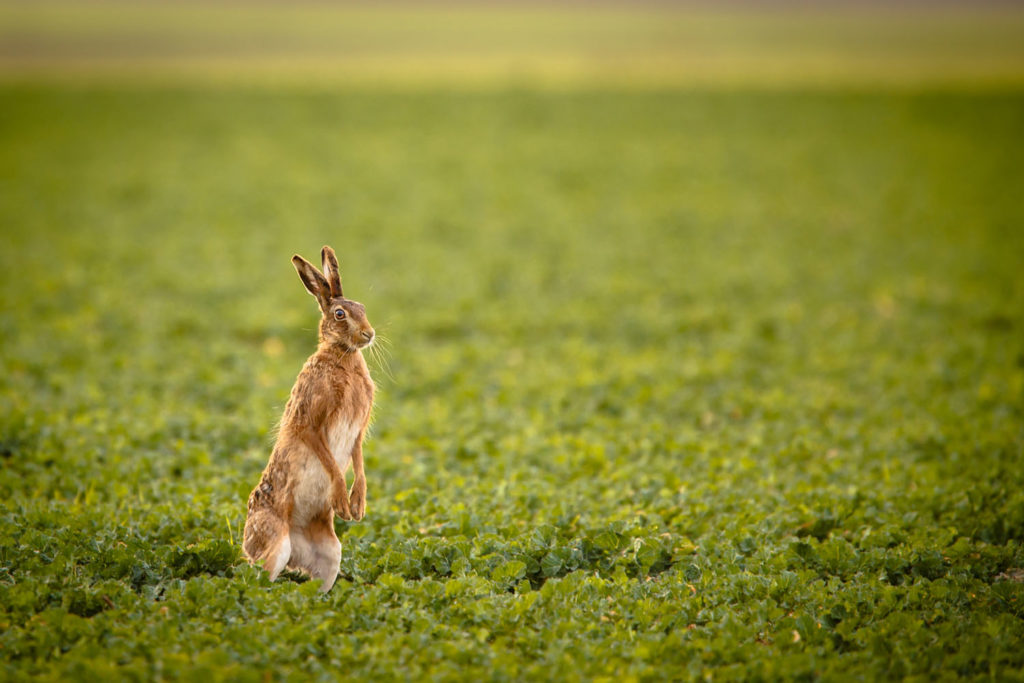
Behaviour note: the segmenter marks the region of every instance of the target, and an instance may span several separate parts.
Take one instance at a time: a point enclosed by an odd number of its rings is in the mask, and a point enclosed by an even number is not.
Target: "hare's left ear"
[[[322,256],[323,272],[329,284],[331,297],[342,297],[343,295],[338,262],[335,252],[331,247],[325,245],[322,250]]]
[[[310,263],[297,254],[293,256],[292,261],[305,287],[317,300],[320,306],[321,310],[325,313],[329,310],[331,297],[328,282],[320,272]]]

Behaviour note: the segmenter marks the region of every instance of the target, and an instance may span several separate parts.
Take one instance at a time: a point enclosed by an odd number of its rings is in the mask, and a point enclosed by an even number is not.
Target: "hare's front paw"
[[[365,477],[355,477],[350,495],[350,503],[352,514],[352,519],[357,521],[362,519],[365,513],[366,491],[366,482]]]
[[[343,483],[339,483],[335,487],[333,492],[331,505],[336,515],[345,520],[349,520],[353,519],[348,493]]]

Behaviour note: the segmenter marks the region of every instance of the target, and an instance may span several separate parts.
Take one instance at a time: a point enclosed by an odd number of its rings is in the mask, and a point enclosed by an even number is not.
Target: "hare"
[[[329,592],[339,572],[341,546],[334,529],[334,514],[348,520],[361,520],[365,510],[366,491],[362,447],[370,416],[375,389],[361,351],[374,340],[375,333],[367,319],[364,306],[343,296],[336,254],[329,246],[322,247],[323,274],[298,254],[291,259],[306,289],[317,299],[322,313],[317,351],[306,361],[294,385],[283,414],[275,446],[259,483],[248,498],[248,513],[244,533],[243,549],[250,563],[261,562],[273,581],[285,567],[305,572],[322,581],[320,591]],[[351,462],[355,476],[351,493],[347,491],[345,472]]]

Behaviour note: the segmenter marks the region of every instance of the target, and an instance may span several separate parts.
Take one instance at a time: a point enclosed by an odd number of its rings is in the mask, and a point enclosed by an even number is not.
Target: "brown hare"
[[[363,305],[343,297],[337,258],[330,246],[322,247],[323,274],[297,254],[291,259],[306,289],[316,298],[322,311],[318,348],[301,370],[285,408],[275,446],[257,487],[250,494],[242,549],[251,563],[261,562],[273,581],[285,567],[305,572],[322,581],[321,591],[330,591],[338,574],[342,548],[334,529],[334,513],[347,520],[361,520],[365,510],[366,489],[362,445],[370,417],[374,387],[361,351],[374,340],[375,333],[367,319]],[[344,473],[351,462],[355,476],[352,489],[349,494]]]

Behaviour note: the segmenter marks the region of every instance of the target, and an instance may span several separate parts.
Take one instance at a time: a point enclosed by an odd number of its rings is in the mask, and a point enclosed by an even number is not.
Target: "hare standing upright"
[[[323,274],[297,254],[291,259],[306,289],[317,299],[322,312],[317,350],[306,362],[295,383],[282,418],[276,443],[258,486],[250,493],[243,548],[250,563],[261,561],[273,581],[285,567],[306,572],[322,582],[321,591],[331,590],[339,570],[342,547],[334,531],[333,515],[356,521],[364,516],[366,489],[361,445],[370,419],[374,390],[361,350],[372,342],[375,334],[367,319],[363,305],[343,297],[337,259],[333,250],[326,245],[322,251]],[[353,490],[349,494],[344,473],[351,461],[354,472]]]

